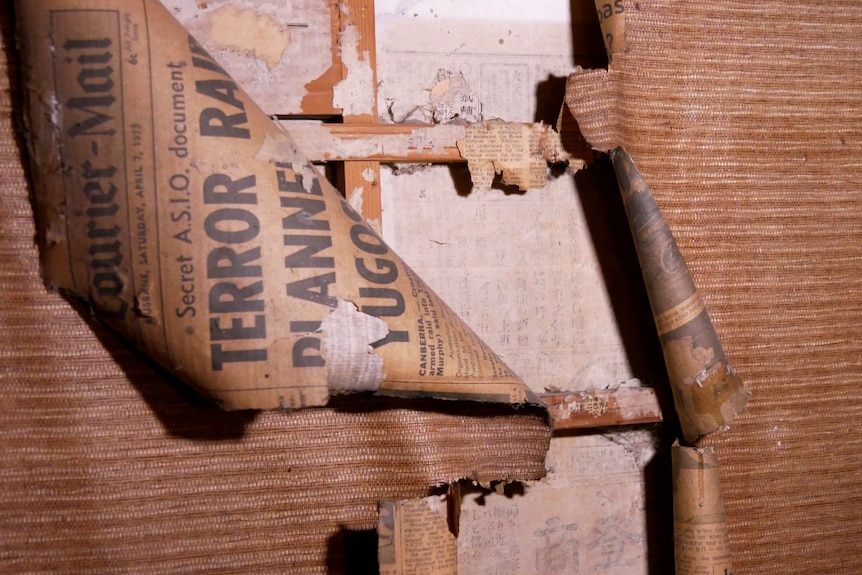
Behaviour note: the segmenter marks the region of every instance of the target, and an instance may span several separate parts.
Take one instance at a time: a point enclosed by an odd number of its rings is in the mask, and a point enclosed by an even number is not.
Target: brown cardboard
[[[44,277],[51,286],[88,301],[98,317],[174,373],[227,408],[292,408],[325,404],[330,394],[363,391],[402,396],[425,395],[518,403],[528,399],[525,384],[432,292],[298,152],[291,138],[259,109],[211,56],[155,0],[46,0],[17,2],[30,145]]]

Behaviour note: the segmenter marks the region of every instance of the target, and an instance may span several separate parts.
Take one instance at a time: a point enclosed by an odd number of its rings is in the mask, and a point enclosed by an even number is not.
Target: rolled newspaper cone
[[[672,449],[675,566],[677,575],[733,575],[732,561],[716,451],[714,447],[699,449],[681,446],[677,442]]]
[[[389,247],[297,150],[291,138],[261,110],[210,55],[157,0],[17,0],[18,41],[22,54],[28,136],[44,278],[49,285],[86,300],[99,318],[182,379],[227,408],[294,408],[325,404],[331,394],[361,391],[404,396],[420,395],[518,403],[532,397],[524,384]]]
[[[728,426],[737,414],[745,409],[748,396],[741,380],[728,361],[700,295],[670,230],[642,176],[625,150],[619,146],[611,154],[638,256],[668,372],[670,382],[685,441],[691,444],[702,436]]]

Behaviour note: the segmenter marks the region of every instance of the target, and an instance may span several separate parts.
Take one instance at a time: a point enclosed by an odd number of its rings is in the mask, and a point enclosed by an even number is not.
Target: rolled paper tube
[[[725,356],[723,348],[687,266],[668,226],[644,179],[625,150],[619,146],[611,154],[655,321],[685,442],[692,443],[702,436],[728,426],[737,414],[745,409],[748,395],[741,380]]]
[[[704,574],[733,575],[732,561],[716,451],[714,447],[698,449],[675,444],[672,449],[675,563],[677,575],[691,575]]]

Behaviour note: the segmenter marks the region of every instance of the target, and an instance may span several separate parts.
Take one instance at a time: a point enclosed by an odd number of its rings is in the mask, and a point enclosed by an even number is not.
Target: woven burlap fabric
[[[160,373],[79,310],[43,286],[39,274],[34,225],[16,126],[21,113],[13,48],[11,1],[0,0],[2,48],[0,59],[0,335],[0,573],[172,573],[195,572],[254,573],[367,573],[376,570],[376,504],[379,499],[423,496],[430,487],[461,477],[489,479],[541,477],[550,433],[544,413],[447,402],[338,401],[336,407],[291,413],[228,413],[206,404]]]
[[[709,2],[626,1],[628,52],[615,54],[607,72],[577,72],[571,79],[566,99],[588,140],[601,149],[625,144],[650,184],[702,292],[729,356],[753,394],[748,412],[736,421],[731,431],[708,440],[718,445],[737,574],[862,573],[862,376],[862,70],[862,4],[852,1],[822,3],[729,1]]]

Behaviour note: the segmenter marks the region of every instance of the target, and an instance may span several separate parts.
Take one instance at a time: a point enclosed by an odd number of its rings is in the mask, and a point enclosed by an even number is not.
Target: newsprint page
[[[383,237],[535,391],[601,389],[654,381],[662,375],[661,355],[653,343],[637,341],[641,334],[651,335],[652,324],[637,265],[629,250],[630,236],[607,170],[550,173],[545,188],[522,191],[498,183],[489,190],[474,190],[466,165],[399,166],[382,169]],[[557,0],[484,2],[380,0],[376,1],[380,122],[454,123],[498,119],[513,122],[557,122],[566,75],[577,65],[601,67],[603,47],[592,2],[572,3]],[[645,504],[656,453],[654,430],[639,429],[554,436],[543,481],[490,493],[479,488],[463,497],[458,548],[458,574],[523,574],[590,573],[629,575],[648,572],[647,544],[672,562],[670,534],[647,535],[646,524],[653,512]],[[669,495],[661,494],[656,504],[670,509]]]

